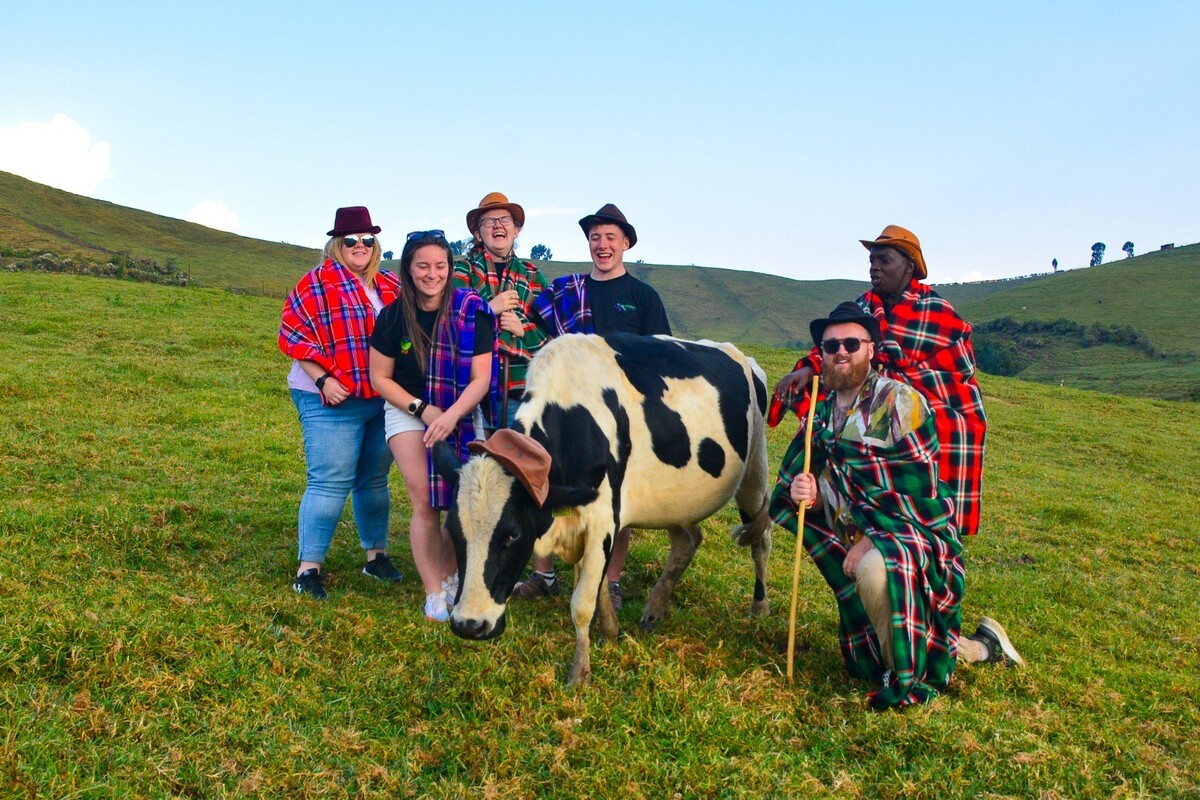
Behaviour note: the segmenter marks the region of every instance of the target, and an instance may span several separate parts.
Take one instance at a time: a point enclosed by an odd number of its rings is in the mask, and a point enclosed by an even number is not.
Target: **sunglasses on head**
[[[870,343],[872,339],[863,339],[856,337],[848,337],[843,339],[831,338],[822,341],[821,346],[822,351],[828,355],[835,355],[843,346],[848,354],[852,354],[858,351],[863,344]]]
[[[369,235],[360,237],[353,235],[343,236],[342,242],[344,247],[351,248],[355,247],[361,241],[364,247],[373,248],[376,240],[373,235]]]
[[[435,229],[424,231],[414,231],[407,234],[407,241],[417,241],[429,238],[436,239],[445,239],[445,234],[443,230]]]

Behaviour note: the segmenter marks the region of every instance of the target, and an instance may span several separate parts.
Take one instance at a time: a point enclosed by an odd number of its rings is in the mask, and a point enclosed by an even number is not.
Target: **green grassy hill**
[[[593,649],[594,687],[573,691],[562,686],[574,643],[568,597],[511,608],[507,634],[488,644],[467,644],[425,619],[405,534],[410,507],[393,470],[392,553],[408,578],[396,587],[366,580],[352,524],[345,519],[330,554],[331,600],[317,605],[290,592],[304,464],[298,425],[285,387],[286,359],[275,349],[276,299],[69,276],[0,273],[0,389],[5,419],[0,438],[0,797],[607,797],[941,797],[1184,798],[1200,794],[1200,650],[1195,596],[1200,550],[1187,509],[1199,494],[1200,405],[1124,398],[984,376],[983,388],[991,425],[981,534],[966,544],[965,628],[985,613],[1001,620],[1030,665],[1025,669],[960,667],[945,697],[902,713],[873,714],[841,666],[833,598],[810,562],[802,565],[795,683],[774,644],[786,635],[794,540],[777,531],[768,589],[774,611],[764,619],[747,617],[752,580],[748,556],[728,540],[737,515],[731,507],[705,525],[705,542],[678,588],[670,615],[652,636],[635,629],[645,596],[667,556],[664,534],[638,533],[625,572],[624,641]],[[774,379],[791,365],[791,352],[749,347]],[[796,425],[792,418],[769,434],[770,464],[776,466]]]
[[[984,340],[990,321],[1006,318],[1022,323],[1042,323],[1045,330],[1001,337],[1017,352],[1020,368],[1011,373],[1025,379],[1113,392],[1179,399],[1200,399],[1200,328],[1196,309],[1200,307],[1200,243],[1051,276],[1047,279],[993,293],[958,306],[961,313],[978,327]],[[1101,332],[1126,326],[1142,338],[1148,347],[1121,346],[1103,341],[1103,336],[1065,335],[1049,328],[1051,322],[1065,319]]]

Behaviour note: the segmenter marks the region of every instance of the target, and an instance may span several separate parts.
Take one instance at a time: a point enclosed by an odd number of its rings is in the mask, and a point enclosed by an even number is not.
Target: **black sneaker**
[[[515,598],[523,600],[534,600],[557,595],[559,591],[559,583],[556,577],[547,577],[542,573],[535,570],[526,580],[516,585],[513,592]]]
[[[378,553],[375,558],[367,562],[363,569],[362,573],[382,581],[391,582],[400,582],[403,578],[402,574],[394,565],[386,553]]]
[[[986,616],[981,618],[976,630],[970,637],[987,645],[989,651],[988,662],[1011,662],[1017,666],[1024,666],[1024,661],[1009,639],[1003,627],[997,622]]]
[[[319,600],[327,600],[327,594],[323,586],[324,574],[317,568],[309,568],[295,577],[292,586],[295,592],[308,595],[314,599]]]

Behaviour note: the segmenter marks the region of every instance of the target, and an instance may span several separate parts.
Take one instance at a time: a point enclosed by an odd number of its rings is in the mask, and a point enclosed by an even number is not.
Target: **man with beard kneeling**
[[[775,522],[796,534],[798,508],[802,505],[821,513],[806,514],[802,542],[834,593],[839,609],[841,648],[847,671],[874,684],[867,698],[876,709],[926,702],[946,687],[958,657],[964,660],[1024,663],[999,624],[984,616],[975,633],[960,640],[961,601],[964,587],[964,570],[952,489],[938,480],[938,434],[926,399],[912,387],[874,372],[871,362],[880,339],[879,322],[851,301],[839,305],[828,318],[813,320],[809,329],[822,354],[821,372],[824,394],[817,404],[812,440],[811,472],[804,473],[804,425],[784,457],[770,505]]]

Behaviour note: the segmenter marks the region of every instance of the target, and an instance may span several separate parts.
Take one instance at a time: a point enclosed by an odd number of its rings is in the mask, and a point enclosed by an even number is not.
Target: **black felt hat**
[[[613,203],[607,203],[594,214],[589,215],[579,220],[579,224],[586,236],[590,236],[591,228],[599,224],[614,224],[619,226],[629,240],[629,248],[633,247],[637,241],[636,230],[627,220],[622,212]]]
[[[810,330],[814,343],[818,345],[822,342],[825,329],[830,325],[844,323],[853,323],[858,324],[865,328],[869,333],[873,342],[879,344],[881,337],[880,325],[877,319],[864,311],[858,304],[852,301],[847,301],[838,305],[828,317],[814,320],[810,323]]]

